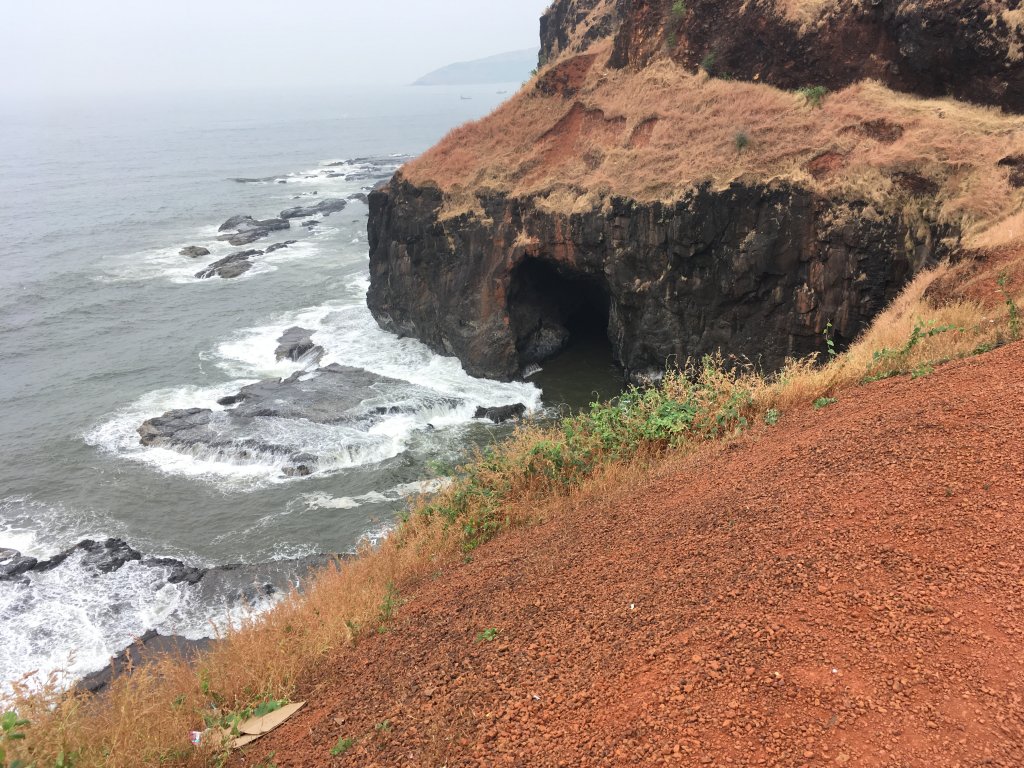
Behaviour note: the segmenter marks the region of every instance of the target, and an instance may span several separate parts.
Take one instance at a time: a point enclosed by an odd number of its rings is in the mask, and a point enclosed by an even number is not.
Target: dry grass
[[[595,67],[583,89],[572,98],[542,95],[529,86],[485,119],[461,126],[401,172],[415,183],[435,183],[460,202],[458,213],[475,208],[469,198],[480,189],[500,190],[513,195],[568,198],[565,189],[603,196],[622,195],[643,201],[679,199],[703,181],[722,186],[741,178],[796,182],[823,194],[857,197],[891,210],[905,209],[914,220],[924,217],[959,224],[970,234],[979,234],[1024,208],[1024,191],[1010,188],[1007,175],[996,167],[997,161],[1024,145],[1024,118],[954,101],[921,99],[896,93],[869,81],[828,96],[820,109],[809,106],[801,96],[764,85],[725,81],[691,74],[665,59],[639,71],[610,71]],[[936,194],[912,195],[898,180],[905,173],[936,187]],[[867,124],[894,126],[903,133],[892,141],[873,138]],[[830,152],[833,166],[815,175],[811,161]],[[742,131],[749,139],[749,146],[737,152],[736,135]]]
[[[407,590],[458,549],[458,539],[438,521],[414,519],[377,549],[321,571],[303,595],[292,594],[271,611],[233,629],[194,663],[169,657],[115,680],[104,695],[62,695],[51,686],[40,692],[36,686],[23,687],[12,704],[30,722],[28,737],[11,757],[21,757],[40,767],[54,764],[60,754],[74,755],[74,766],[132,767],[142,765],[205,765],[217,751],[215,744],[196,751],[188,742],[189,731],[204,728],[204,717],[236,712],[262,699],[293,696],[301,682],[342,647],[357,640],[359,633],[377,631],[388,589]]]

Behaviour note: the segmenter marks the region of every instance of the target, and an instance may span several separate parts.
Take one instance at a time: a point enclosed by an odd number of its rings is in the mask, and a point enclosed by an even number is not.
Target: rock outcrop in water
[[[205,279],[213,277],[220,277],[226,279],[237,278],[253,267],[251,257],[264,254],[262,250],[251,249],[233,253],[209,265],[194,276],[199,279]]]
[[[258,220],[248,215],[236,215],[225,221],[219,228],[219,232],[229,232],[218,236],[219,240],[227,240],[231,246],[241,246],[246,245],[266,237],[272,232],[290,228],[290,223],[285,217],[262,220]],[[232,234],[229,230],[235,230]]]
[[[840,348],[852,341],[919,271],[946,256],[963,254],[962,238],[1013,214],[1024,201],[1014,183],[1021,119],[950,101],[925,102],[904,93],[967,98],[1011,112],[1024,111],[1022,15],[1016,0],[811,2],[556,0],[542,21],[542,73],[520,93],[482,121],[462,127],[369,195],[370,310],[382,328],[419,339],[441,354],[457,356],[472,375],[508,379],[565,348],[577,332],[605,331],[614,357],[629,374],[638,376],[720,350],[774,370],[789,357],[826,352],[825,329]],[[878,78],[897,91],[861,79]],[[990,198],[966,190],[991,189]]]
[[[343,210],[347,206],[347,201],[339,198],[327,198],[319,202],[311,205],[294,207],[285,210],[280,213],[280,218],[286,220],[296,218],[318,215],[326,215]]]
[[[183,248],[179,251],[179,255],[186,256],[192,258],[197,258],[210,255],[209,249],[199,246],[188,246]]]
[[[141,444],[148,447],[163,447],[195,455],[214,456],[227,461],[253,462],[262,461],[280,464],[282,473],[288,476],[303,476],[315,472],[319,461],[302,441],[305,434],[300,424],[308,422],[349,427],[364,433],[402,407],[400,403],[416,401],[420,407],[456,407],[458,400],[432,394],[413,385],[356,368],[332,364],[309,372],[299,371],[284,379],[272,379],[243,387],[237,394],[221,399],[220,404],[233,406],[223,412],[201,407],[173,410],[146,421],[138,429]],[[293,431],[259,429],[268,419],[282,425],[287,423],[300,425]],[[383,409],[382,402],[392,404]]]
[[[296,326],[287,329],[278,340],[278,346],[275,351],[275,358],[279,361],[287,359],[296,362],[304,358],[312,362],[318,361],[324,353],[324,349],[312,341],[313,331]]]

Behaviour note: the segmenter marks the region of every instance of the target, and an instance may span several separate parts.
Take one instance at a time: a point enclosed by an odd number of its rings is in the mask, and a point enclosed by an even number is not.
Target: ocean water
[[[218,224],[236,213],[268,218],[289,207],[364,192],[456,125],[490,111],[514,85],[465,88],[405,88],[380,91],[210,94],[0,107],[0,214],[2,285],[0,305],[0,546],[45,559],[85,538],[120,537],[148,556],[169,556],[197,565],[250,564],[257,582],[277,563],[290,581],[302,576],[294,559],[317,553],[351,551],[361,539],[384,534],[407,495],[424,489],[432,460],[456,461],[470,446],[500,439],[503,430],[472,419],[476,406],[523,402],[533,409],[543,407],[542,391],[530,382],[502,383],[470,378],[455,359],[439,357],[414,340],[401,340],[378,329],[365,306],[367,278],[366,206],[356,199],[311,230],[299,224],[245,248],[294,239],[296,244],[255,259],[255,267],[239,278],[198,280],[195,271],[234,249],[216,240]],[[109,574],[90,569],[77,554],[52,570],[0,583],[0,691],[25,672],[67,669],[72,677],[95,669],[146,629],[207,637],[232,616],[273,603],[273,594],[167,583],[167,570],[131,563]],[[222,408],[215,401],[251,382],[289,375],[311,364],[275,360],[276,337],[293,324],[310,329],[326,353],[320,364],[342,363],[412,385],[379,393],[382,406],[402,398],[400,411],[368,425],[324,425],[301,419],[261,419],[253,438],[289,443],[317,457],[316,471],[309,477],[286,477],[274,458],[142,447],[136,430],[143,421],[175,408]],[[207,246],[212,256],[192,260],[177,252],[186,245]]]

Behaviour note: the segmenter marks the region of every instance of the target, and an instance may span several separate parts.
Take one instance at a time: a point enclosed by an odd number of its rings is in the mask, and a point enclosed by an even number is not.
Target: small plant
[[[0,768],[29,768],[28,764],[16,759],[8,764],[6,758],[6,748],[11,742],[25,740],[24,728],[30,721],[20,718],[15,711],[7,711],[0,718]]]
[[[912,379],[922,378],[927,376],[934,372],[934,367],[926,362],[914,368],[911,374]]]
[[[495,628],[488,628],[476,634],[476,642],[492,642],[498,637],[499,631]]]
[[[827,349],[827,354],[830,361],[836,359],[837,354],[832,324],[830,320],[823,331],[823,334]]]
[[[716,55],[713,51],[706,54],[703,58],[700,64],[700,68],[704,70],[710,78],[715,76]]]
[[[272,752],[258,764],[257,764],[256,768],[277,768],[276,761],[275,763],[276,752]]]
[[[345,624],[350,634],[351,639],[354,641],[358,639],[362,628],[361,624],[357,621],[350,619],[346,619]]]
[[[869,382],[877,381],[904,373],[911,372],[908,368],[908,362],[911,354],[916,347],[924,341],[947,332],[963,330],[953,325],[934,326],[926,329],[922,321],[916,322],[906,343],[899,349],[882,348],[874,352],[864,381]]]
[[[764,421],[766,425],[773,426],[777,424],[782,414],[777,409],[771,408],[766,411],[764,415]]]
[[[1003,272],[998,278],[997,283],[999,289],[1004,298],[1007,307],[1010,335],[1013,340],[1018,340],[1021,335],[1021,325],[1020,312],[1007,287],[1009,281],[1007,273]]]
[[[748,135],[745,132],[742,131],[735,133],[734,142],[737,152],[742,152],[749,146],[750,142]]]
[[[386,593],[378,611],[378,615],[379,621],[382,626],[388,623],[393,617],[394,613],[398,606],[398,592],[393,583],[389,582],[386,587]]]
[[[826,407],[838,402],[836,398],[824,396],[820,397],[813,402],[813,406],[815,410],[819,410]]]
[[[672,17],[676,22],[686,15],[688,9],[685,0],[674,0],[672,7]]]
[[[823,86],[812,86],[802,88],[798,90],[799,95],[803,97],[807,105],[816,108],[821,108],[829,90]]]
[[[343,755],[349,751],[356,743],[354,738],[346,737],[339,737],[337,742],[334,747],[331,747],[330,754],[335,757]]]
[[[379,723],[375,727],[375,731],[378,735],[383,736],[389,735],[392,729],[392,725],[389,719],[385,719],[385,720]]]

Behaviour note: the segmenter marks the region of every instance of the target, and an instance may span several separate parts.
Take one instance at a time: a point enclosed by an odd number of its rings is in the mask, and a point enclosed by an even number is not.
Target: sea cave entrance
[[[529,258],[518,264],[512,275],[509,296],[509,316],[516,338],[517,353],[525,376],[543,389],[546,403],[558,405],[565,404],[574,409],[584,407],[595,399],[606,399],[622,392],[623,372],[617,363],[609,337],[610,297],[603,276],[595,276],[543,259]]]

